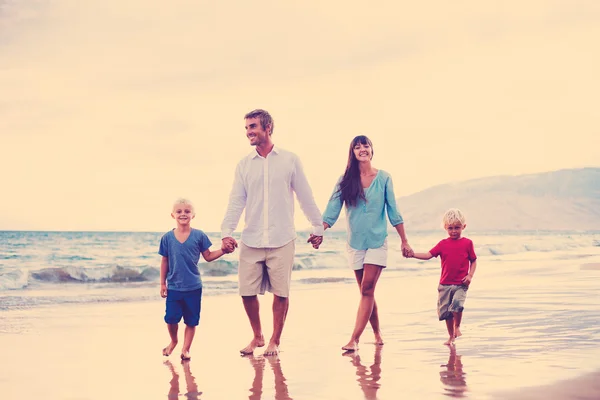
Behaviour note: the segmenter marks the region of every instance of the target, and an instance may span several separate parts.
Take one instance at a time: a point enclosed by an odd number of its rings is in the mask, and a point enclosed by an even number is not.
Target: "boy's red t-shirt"
[[[476,256],[473,243],[469,238],[462,237],[458,239],[447,238],[441,241],[429,251],[435,257],[441,256],[441,273],[440,284],[451,285],[458,285],[462,284],[462,280],[469,272],[470,263],[476,260]]]

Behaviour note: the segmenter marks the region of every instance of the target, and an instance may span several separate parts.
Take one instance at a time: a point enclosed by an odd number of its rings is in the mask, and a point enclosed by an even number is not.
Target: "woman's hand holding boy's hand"
[[[167,296],[167,287],[165,283],[162,283],[160,289],[160,294],[162,298],[166,298]]]
[[[411,247],[407,242],[403,242],[401,247],[402,249],[402,253],[405,258],[410,258],[414,257],[414,251]]]

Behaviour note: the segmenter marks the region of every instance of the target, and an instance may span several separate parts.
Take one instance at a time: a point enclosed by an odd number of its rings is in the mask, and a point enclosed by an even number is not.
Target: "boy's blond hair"
[[[442,221],[444,225],[444,227],[454,224],[459,223],[464,226],[466,221],[465,217],[462,212],[458,209],[454,208],[450,208],[444,215]]]
[[[189,200],[185,198],[178,198],[173,204],[173,211],[178,205],[183,204],[191,206],[192,210],[194,213],[195,215],[195,208],[192,202]]]

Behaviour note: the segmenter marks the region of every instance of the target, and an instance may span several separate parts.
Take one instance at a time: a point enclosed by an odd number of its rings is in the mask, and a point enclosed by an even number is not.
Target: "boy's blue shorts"
[[[188,326],[197,326],[199,323],[201,307],[202,288],[190,291],[167,290],[166,307],[166,311],[164,321],[168,324],[178,324],[183,316],[184,323]]]

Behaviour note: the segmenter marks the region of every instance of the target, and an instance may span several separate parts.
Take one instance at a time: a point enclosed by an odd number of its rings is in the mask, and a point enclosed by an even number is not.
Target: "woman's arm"
[[[341,177],[336,184],[334,188],[333,192],[323,214],[323,225],[324,229],[331,228],[336,222],[340,215],[343,204],[341,198],[341,194],[340,187]]]

